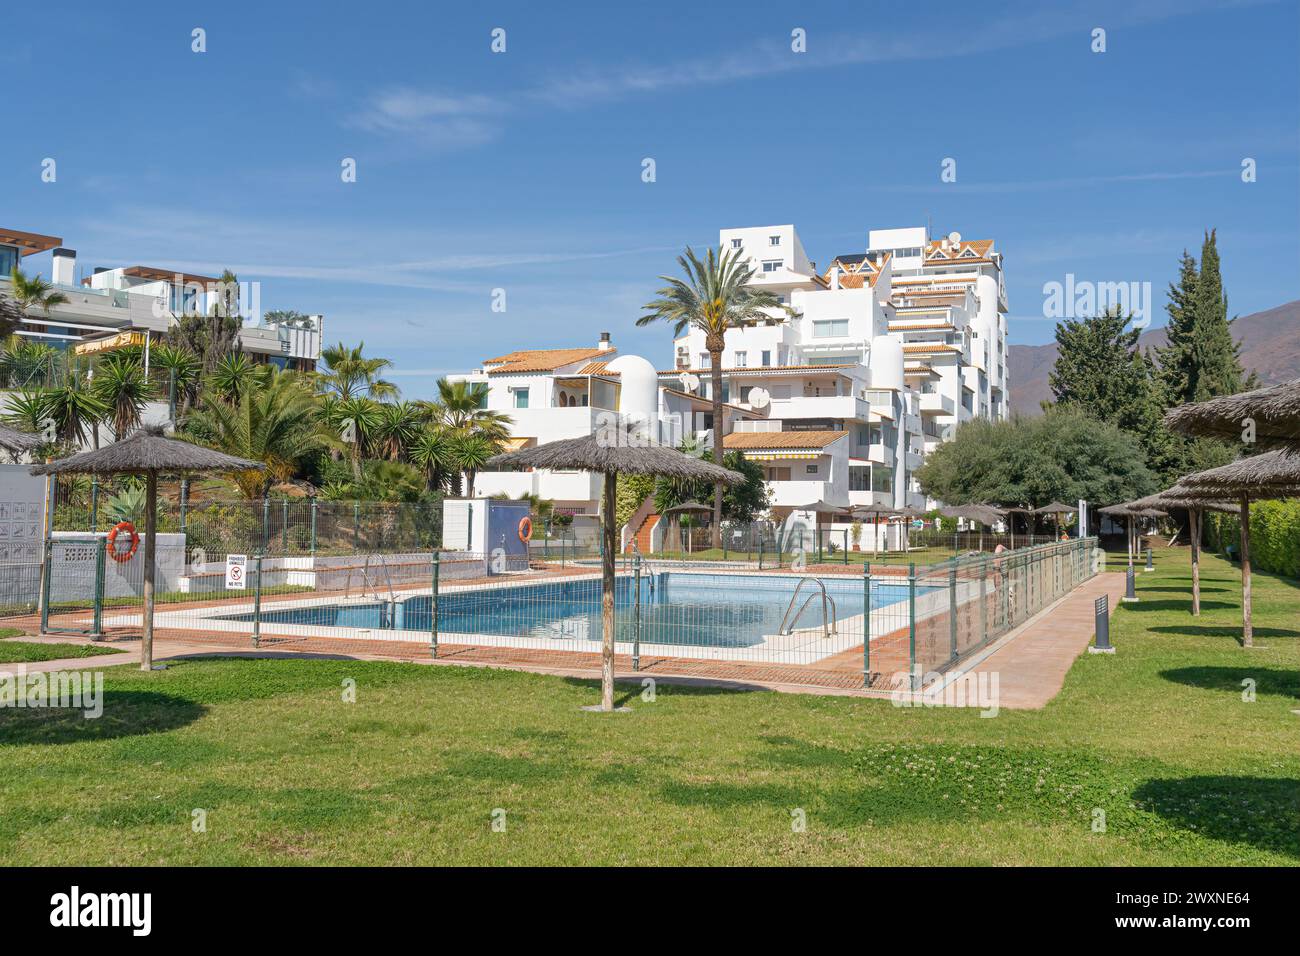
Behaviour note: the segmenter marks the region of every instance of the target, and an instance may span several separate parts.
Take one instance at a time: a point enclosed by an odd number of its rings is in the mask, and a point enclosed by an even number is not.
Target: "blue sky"
[[[17,5],[0,36],[0,69],[21,79],[0,155],[0,225],[62,236],[84,267],[141,264],[213,272],[227,266],[262,285],[262,307],[325,313],[328,339],[365,340],[367,350],[392,357],[406,395],[428,395],[437,376],[515,347],[587,345],[608,329],[619,346],[667,365],[672,351],[667,329],[635,330],[633,322],[682,247],[716,243],[718,227],[795,222],[814,261],[865,248],[867,230],[932,222],[934,233],[995,239],[1006,258],[1013,342],[1050,341],[1041,288],[1049,280],[1152,281],[1160,303],[1181,251],[1216,226],[1231,309],[1241,315],[1300,298],[1300,4],[1133,1],[1123,3],[731,4],[312,4],[139,4],[125,17],[103,4]],[[957,159],[957,183],[939,182],[944,157]],[[1241,183],[1242,158],[1258,161],[1258,182]],[[790,52],[790,31],[807,30],[807,53]],[[57,183],[40,182],[43,158],[57,159]],[[357,160],[357,183],[340,181],[342,158]],[[1106,28],[1106,53],[1090,52],[1092,28]],[[506,29],[506,53],[489,51],[492,28]],[[207,30],[207,53],[191,52],[193,28]],[[657,182],[641,182],[642,158],[656,159]],[[507,312],[491,312],[492,289],[506,288]],[[49,275],[48,253],[27,263]]]

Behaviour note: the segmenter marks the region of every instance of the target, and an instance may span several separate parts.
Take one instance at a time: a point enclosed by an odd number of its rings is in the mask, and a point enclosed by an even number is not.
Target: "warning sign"
[[[241,590],[246,588],[246,574],[247,556],[243,554],[228,554],[226,562],[225,586],[227,590],[237,589]]]

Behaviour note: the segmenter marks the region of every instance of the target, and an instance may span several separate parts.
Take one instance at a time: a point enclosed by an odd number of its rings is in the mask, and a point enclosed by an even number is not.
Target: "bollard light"
[[[1137,603],[1139,600],[1135,593],[1135,574],[1134,569],[1130,566],[1126,571],[1126,591],[1122,601],[1126,603]]]
[[[1096,599],[1094,604],[1095,618],[1095,638],[1094,645],[1088,648],[1089,653],[1099,653],[1112,654],[1116,652],[1109,639],[1109,620],[1108,595],[1102,595]]]
[[[1154,571],[1153,558],[1153,553],[1151,548],[1149,545],[1146,550],[1146,562],[1145,571]]]

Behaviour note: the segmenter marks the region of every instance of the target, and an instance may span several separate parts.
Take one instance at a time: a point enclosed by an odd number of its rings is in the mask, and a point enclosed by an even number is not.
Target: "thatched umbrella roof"
[[[1171,410],[1165,416],[1165,424],[1173,430],[1192,436],[1212,437],[1240,441],[1248,419],[1254,422],[1255,440],[1262,447],[1300,445],[1300,378],[1289,382],[1182,406]]]
[[[139,429],[125,439],[101,448],[33,467],[32,474],[143,474],[146,480],[143,586],[141,670],[152,670],[152,650],[157,523],[157,482],[160,473],[171,474],[191,472],[260,470],[262,463],[232,456],[163,435],[161,427],[149,426]]]
[[[605,477],[602,492],[602,552],[601,556],[602,636],[601,670],[602,700],[599,710],[613,711],[615,604],[614,554],[617,550],[616,503],[617,475],[622,474],[661,476],[678,480],[698,480],[735,485],[745,483],[744,475],[701,460],[671,447],[643,440],[622,440],[622,431],[613,442],[603,433],[557,441],[496,456],[488,460],[486,468],[526,467],[552,469],[574,469],[602,473]]]
[[[1227,465],[1186,476],[1178,482],[1193,492],[1232,496],[1247,494],[1254,499],[1300,496],[1300,446],[1280,449],[1242,458]]]
[[[1054,501],[1040,508],[1033,509],[1033,513],[1038,514],[1071,514],[1077,512],[1077,507],[1062,503],[1058,501]]]
[[[663,514],[669,514],[699,512],[712,512],[712,506],[697,501],[691,500],[664,510]]]
[[[994,506],[977,504],[968,504],[939,508],[940,512],[943,516],[953,518],[960,518],[986,525],[992,524],[1004,517],[1004,513]]]
[[[851,508],[851,516],[859,518],[868,518],[875,519],[883,517],[891,517],[898,516],[899,512],[892,507],[878,504],[862,505]]]
[[[1220,500],[1214,500],[1203,493],[1199,495],[1192,490],[1178,484],[1162,492],[1139,499],[1132,503],[1135,507],[1146,508],[1174,508],[1210,510],[1227,513],[1235,513],[1237,508],[1236,504]]]
[[[1105,507],[1099,509],[1100,513],[1113,517],[1125,517],[1142,516],[1144,510],[1143,506],[1139,505],[1135,502],[1122,503]]]
[[[845,506],[830,504],[820,499],[816,501],[805,505],[788,506],[792,512],[810,512],[822,514],[834,514],[843,512],[849,509]]]
[[[144,427],[119,442],[31,468],[35,475],[79,473],[96,474],[135,474],[257,470],[263,467],[261,463],[232,456],[188,442],[164,436],[159,428]]]
[[[17,453],[32,451],[41,446],[44,442],[40,436],[17,430],[0,424],[0,446],[12,452]]]
[[[735,485],[745,482],[745,477],[741,474],[701,460],[669,446],[656,443],[625,443],[602,441],[595,435],[560,440],[495,456],[486,463],[486,469],[500,469],[518,467],[591,471],[606,474],[635,474],[659,476],[680,480],[701,480]]]

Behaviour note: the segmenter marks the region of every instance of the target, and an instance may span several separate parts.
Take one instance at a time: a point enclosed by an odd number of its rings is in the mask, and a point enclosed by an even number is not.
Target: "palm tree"
[[[14,336],[9,341],[0,357],[0,372],[10,384],[21,387],[31,384],[44,384],[56,379],[56,373],[63,363],[65,353],[45,342],[34,341]]]
[[[2,417],[4,422],[22,431],[43,436],[47,427],[47,423],[52,419],[48,394],[44,389],[22,389],[9,398]]]
[[[107,417],[110,410],[108,404],[79,375],[69,375],[63,384],[50,388],[44,393],[49,417],[55,424],[60,440],[76,446],[83,443],[88,430]]]
[[[421,435],[428,412],[418,404],[405,402],[378,405],[376,420],[371,437],[373,449],[379,456],[391,461],[406,461],[413,445]]]
[[[321,391],[344,401],[360,397],[367,397],[375,400],[396,397],[399,391],[394,384],[379,377],[382,372],[392,366],[391,361],[381,358],[363,356],[364,342],[354,348],[349,348],[342,343],[324,348],[320,356],[325,368],[316,374]]]
[[[292,374],[269,366],[269,372],[260,377],[256,387],[242,391],[233,401],[210,395],[186,420],[185,431],[195,439],[226,453],[262,462],[266,471],[236,473],[232,479],[242,494],[249,499],[262,497],[273,483],[290,480],[298,473],[300,463],[309,456],[334,447],[336,443],[323,423],[320,413],[320,401],[306,384]]]
[[[200,378],[201,360],[187,348],[180,346],[161,344],[153,347],[151,351],[151,364],[164,373],[167,398],[175,416],[183,418],[197,398],[197,392]]]
[[[365,450],[371,441],[379,419],[380,404],[364,396],[356,396],[346,399],[326,397],[322,418],[339,438],[341,444],[347,445],[354,481],[361,478],[361,463]]]
[[[219,397],[228,401],[236,401],[252,386],[260,368],[266,368],[256,364],[243,352],[229,354],[221,358],[208,378],[208,385],[214,389]]]
[[[467,480],[467,497],[473,498],[476,474],[488,460],[500,451],[500,442],[481,432],[470,432],[456,435],[452,443],[452,454],[458,470],[465,473]]]
[[[772,311],[782,311],[792,316],[797,313],[780,302],[774,294],[750,284],[755,272],[737,249],[723,253],[710,248],[701,261],[689,246],[678,261],[686,278],[658,277],[668,284],[658,291],[658,298],[645,305],[646,314],[637,319],[636,326],[644,326],[660,320],[672,323],[675,337],[692,328],[702,330],[711,360],[711,397],[713,408],[713,457],[718,463],[723,460],[722,356],[727,331],[751,322],[773,318]],[[718,483],[714,485],[712,547],[721,548],[721,519],[724,487]]]
[[[145,380],[142,365],[132,355],[121,353],[111,353],[101,358],[94,368],[92,392],[107,407],[105,418],[112,424],[115,440],[123,439],[140,424],[142,410],[151,395],[151,388]]]
[[[444,378],[438,380],[439,399],[429,405],[432,417],[450,429],[457,432],[478,431],[501,441],[509,435],[510,417],[502,412],[490,410],[486,407],[489,388],[487,383],[451,382]]]
[[[411,462],[425,470],[427,491],[441,490],[446,483],[447,473],[455,467],[452,443],[449,432],[441,426],[434,424],[426,426],[409,447],[409,455]]]
[[[11,288],[9,294],[23,312],[35,310],[48,316],[50,307],[71,301],[64,293],[54,290],[53,286],[38,275],[29,278],[16,265],[11,272]]]

